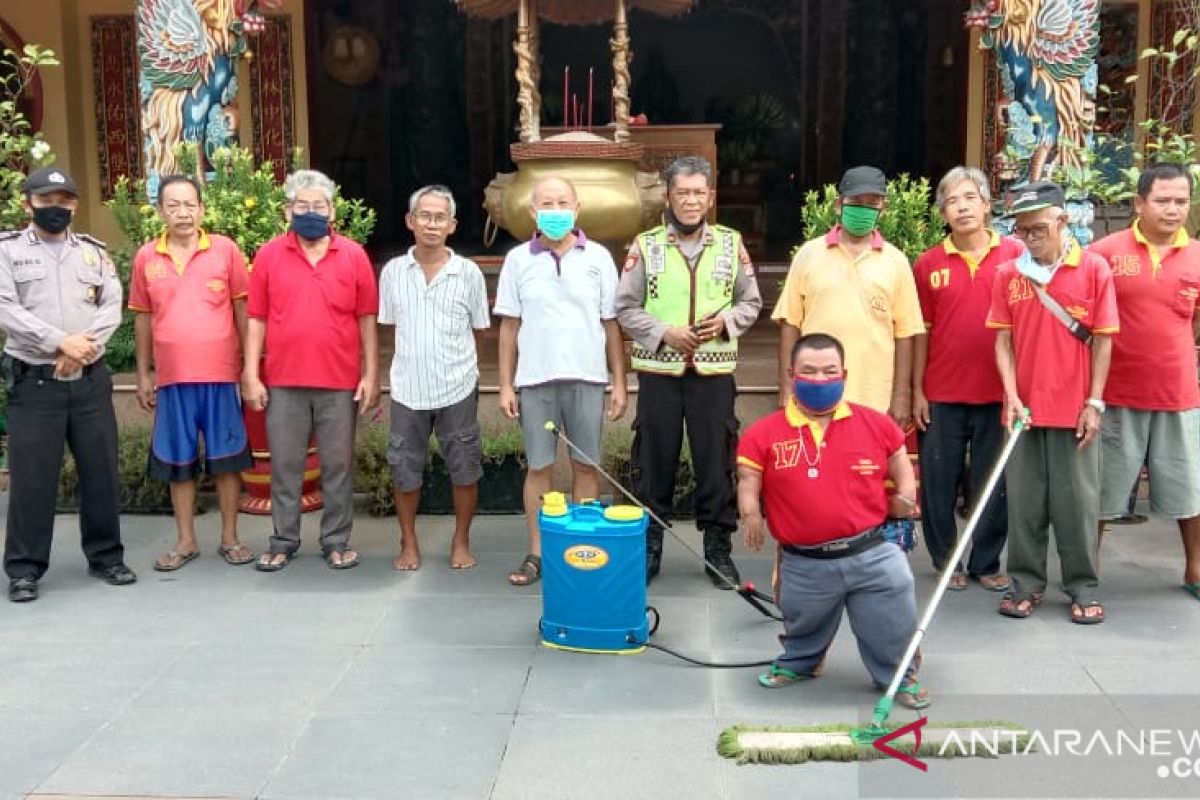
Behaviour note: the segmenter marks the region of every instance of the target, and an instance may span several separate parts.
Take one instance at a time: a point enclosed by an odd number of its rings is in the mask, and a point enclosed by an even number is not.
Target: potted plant
[[[602,442],[602,464],[605,470],[630,491],[634,490],[633,484],[635,470],[632,459],[633,430],[626,428],[613,428],[605,432]],[[675,491],[672,504],[672,516],[679,519],[691,519],[694,515],[695,476],[689,447],[685,439],[682,449],[676,475]],[[614,496],[614,503],[629,502],[619,491]]]
[[[922,177],[915,179],[902,173],[888,181],[886,208],[879,219],[878,230],[887,241],[902,251],[911,263],[923,252],[944,239],[944,225],[934,205],[928,180]],[[806,193],[801,210],[802,224],[806,240],[818,237],[829,231],[837,222],[835,203],[838,196],[836,185],[824,186],[821,192],[811,190]]]

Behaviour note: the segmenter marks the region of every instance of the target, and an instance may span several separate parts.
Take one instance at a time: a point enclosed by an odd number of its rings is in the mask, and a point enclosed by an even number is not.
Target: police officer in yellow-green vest
[[[636,492],[662,520],[670,520],[685,423],[695,477],[695,514],[697,526],[702,532],[705,558],[719,573],[705,567],[717,587],[730,590],[740,579],[731,557],[731,534],[738,528],[733,476],[738,423],[734,411],[738,338],[756,322],[762,304],[752,264],[738,231],[705,222],[716,196],[712,165],[702,157],[686,156],[675,159],[664,171],[667,188],[666,224],[639,234],[628,252],[615,301],[618,323],[632,339],[632,369],[638,373],[638,401],[631,458]],[[660,570],[664,531],[652,524],[647,536],[647,582]]]

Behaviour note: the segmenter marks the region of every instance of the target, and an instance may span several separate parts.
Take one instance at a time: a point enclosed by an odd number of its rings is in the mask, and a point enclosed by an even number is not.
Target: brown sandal
[[[189,553],[183,553],[176,551],[171,551],[163,554],[156,559],[154,566],[155,570],[161,572],[170,572],[178,570],[198,557],[200,554],[198,550],[194,550]]]
[[[1042,601],[1045,593],[1039,592],[1032,592],[1020,597],[1010,593],[1003,598],[998,608],[998,613],[1012,618],[1023,619],[1030,617],[1035,609]]]
[[[256,556],[251,549],[241,543],[233,545],[221,545],[218,550],[220,556],[224,559],[227,564],[235,566],[244,565],[255,560]]]
[[[541,559],[539,555],[530,553],[526,555],[517,569],[510,573],[508,577],[510,584],[517,586],[527,586],[536,583],[541,577]]]

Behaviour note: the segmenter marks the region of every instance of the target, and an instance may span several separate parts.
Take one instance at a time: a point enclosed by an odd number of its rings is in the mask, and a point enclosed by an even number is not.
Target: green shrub
[[[389,516],[395,513],[391,468],[386,459],[390,433],[388,423],[372,422],[359,426],[356,437],[354,491],[369,496],[369,513],[375,516]],[[489,466],[495,467],[514,457],[523,469],[525,465],[524,450],[519,424],[507,421],[496,421],[483,424],[482,437],[484,480],[488,480]],[[448,480],[436,438],[431,438],[422,488],[429,490],[425,494],[437,491],[436,483]]]
[[[118,472],[119,506],[122,513],[170,513],[171,504],[168,484],[151,480],[146,473],[150,449],[151,429],[146,426],[134,425],[122,427],[118,434]],[[74,510],[78,509],[78,472],[74,460],[68,452],[65,456],[63,466],[60,472],[58,488],[58,505],[61,510]]]
[[[271,161],[255,163],[252,152],[243,147],[219,148],[213,156],[215,170],[204,185],[205,214],[203,224],[207,231],[227,236],[235,241],[248,259],[252,259],[263,244],[286,231],[287,225],[284,214],[285,198],[282,182],[278,181]],[[127,293],[133,257],[141,245],[160,236],[165,228],[154,206],[148,202],[144,180],[132,181],[122,176],[115,186],[113,199],[106,203],[116,219],[124,240],[110,251]],[[339,196],[335,199],[336,215],[335,226],[340,233],[363,244],[374,229],[377,215],[360,201]],[[136,366],[133,325],[134,314],[127,311],[106,353],[106,363],[112,372],[131,371]],[[196,171],[195,147],[182,145],[176,151],[181,170],[190,174]],[[292,168],[300,168],[301,154],[298,150],[294,155]]]
[[[902,251],[911,263],[923,252],[944,239],[944,225],[934,205],[930,184],[926,178],[913,179],[906,174],[902,174],[888,181],[887,205],[879,220],[878,228],[884,239]],[[838,195],[836,185],[829,184],[818,193],[815,189],[806,193],[801,211],[805,239],[809,240],[824,235],[838,222],[834,206]]]

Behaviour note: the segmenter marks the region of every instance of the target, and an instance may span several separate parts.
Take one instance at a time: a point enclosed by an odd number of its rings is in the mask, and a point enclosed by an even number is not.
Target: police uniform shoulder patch
[[[623,271],[628,272],[636,268],[640,262],[640,246],[635,242],[629,250],[623,266]]]
[[[107,250],[107,245],[104,241],[100,240],[89,234],[83,233],[77,233],[76,236],[81,240],[87,242],[100,248],[103,250]]]
[[[743,242],[739,241],[738,246],[739,249],[738,258],[745,274],[751,277],[755,276],[755,270],[749,253]]]

